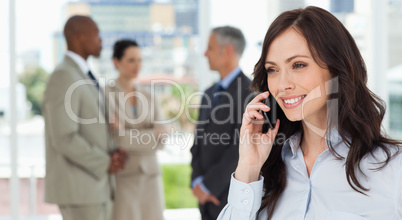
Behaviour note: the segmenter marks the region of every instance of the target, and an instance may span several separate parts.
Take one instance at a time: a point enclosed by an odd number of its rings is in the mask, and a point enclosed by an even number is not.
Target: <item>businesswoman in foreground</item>
[[[240,155],[238,165],[232,177],[227,206],[222,211],[218,219],[352,219],[402,219],[402,166],[401,143],[386,136],[381,130],[381,124],[386,110],[380,99],[366,87],[367,75],[364,62],[352,37],[342,24],[330,13],[322,9],[310,6],[306,8],[284,12],[271,24],[265,38],[261,57],[256,65],[252,85],[260,94],[249,104],[243,117],[240,140]],[[276,112],[278,119],[274,128],[265,133],[264,118],[260,111],[269,113],[271,109],[262,102],[269,96],[273,96],[277,103]]]

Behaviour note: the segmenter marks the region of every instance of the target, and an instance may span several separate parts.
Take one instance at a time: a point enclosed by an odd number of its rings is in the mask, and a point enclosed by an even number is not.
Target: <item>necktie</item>
[[[109,115],[108,115],[106,106],[104,102],[102,92],[100,89],[99,83],[90,70],[89,69],[88,74],[89,78],[92,80],[97,88],[99,95],[99,101],[100,107],[104,114],[107,125],[108,125],[109,121]],[[111,175],[108,175],[109,187],[110,187],[111,199],[114,200],[115,192],[115,182],[114,177],[113,179]],[[110,142],[114,149],[115,145],[113,139],[110,132],[108,132]]]
[[[104,113],[108,112],[107,111],[104,98],[104,95],[101,89],[100,88],[99,84],[97,80],[94,76],[90,70],[89,69],[88,74],[89,78],[92,80],[96,87],[98,91],[98,95],[99,103],[100,107]],[[106,113],[105,116],[108,121],[108,116]]]
[[[213,100],[213,106],[216,106],[218,104],[219,98],[221,91],[225,90],[224,89],[222,85],[220,84],[216,87]]]
[[[99,88],[99,83],[98,82],[90,70],[88,71],[88,75],[92,80],[95,84],[98,90],[99,90],[100,86]]]

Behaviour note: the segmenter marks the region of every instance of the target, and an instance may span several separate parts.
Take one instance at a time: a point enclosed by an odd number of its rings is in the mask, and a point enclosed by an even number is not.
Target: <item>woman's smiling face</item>
[[[326,118],[326,104],[327,98],[325,84],[331,79],[331,75],[325,65],[319,66],[313,58],[310,52],[305,38],[291,27],[277,37],[270,46],[265,61],[265,68],[267,72],[268,88],[289,120],[294,121],[307,120],[312,123]]]

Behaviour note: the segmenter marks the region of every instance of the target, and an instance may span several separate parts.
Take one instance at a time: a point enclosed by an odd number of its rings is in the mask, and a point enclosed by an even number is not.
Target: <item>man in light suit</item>
[[[89,56],[99,57],[101,50],[101,41],[97,25],[91,18],[84,16],[73,16],[67,22],[64,28],[64,33],[68,49],[63,61],[56,68],[48,80],[43,103],[43,112],[45,121],[46,155],[45,202],[58,204],[64,220],[110,220],[111,216],[113,189],[113,177],[110,175],[124,168],[125,158],[124,151],[116,150],[109,133],[103,94],[95,77],[90,71],[86,61]]]
[[[210,69],[218,71],[220,76],[220,81],[216,83],[206,90],[203,97],[193,147],[191,148],[192,158],[191,164],[193,169],[191,186],[193,190],[193,194],[197,197],[201,214],[203,220],[209,220],[216,219],[227,201],[231,173],[235,171],[239,155],[238,153],[239,135],[241,124],[242,115],[247,104],[251,99],[253,95],[249,89],[250,79],[245,76],[239,67],[239,61],[245,47],[245,39],[242,33],[239,29],[228,26],[214,28],[209,39],[208,47],[205,54],[209,62]]]

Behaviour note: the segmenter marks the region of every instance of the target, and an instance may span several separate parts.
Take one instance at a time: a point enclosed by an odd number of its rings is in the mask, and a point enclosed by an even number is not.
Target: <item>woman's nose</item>
[[[278,88],[283,91],[285,90],[289,90],[294,89],[295,86],[293,78],[293,73],[292,75],[291,71],[285,70],[280,74],[280,78]]]

